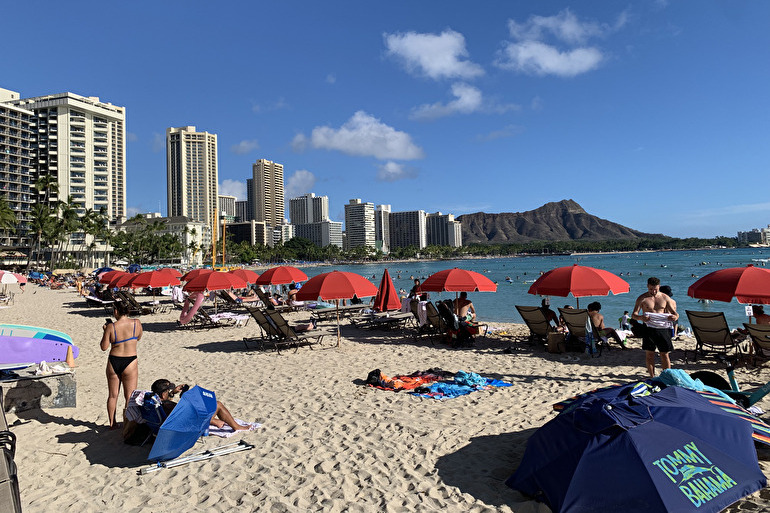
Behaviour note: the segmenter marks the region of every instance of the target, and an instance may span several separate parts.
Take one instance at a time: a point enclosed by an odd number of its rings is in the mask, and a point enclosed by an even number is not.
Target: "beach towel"
[[[218,428],[213,425],[209,427],[209,435],[224,438],[228,438],[236,434],[236,431],[231,428],[230,426],[226,425],[221,428]],[[250,423],[237,418],[233,420],[235,420],[239,425],[244,426],[249,426],[248,431],[255,431],[263,426],[259,423]],[[239,431],[242,432],[247,432],[245,431]]]
[[[420,388],[411,393],[412,395],[439,400],[449,399],[469,394],[476,391],[487,390],[498,387],[509,387],[513,384],[490,378],[482,378],[483,384],[468,385],[461,382],[454,381],[450,382],[439,382],[431,384],[428,387]]]

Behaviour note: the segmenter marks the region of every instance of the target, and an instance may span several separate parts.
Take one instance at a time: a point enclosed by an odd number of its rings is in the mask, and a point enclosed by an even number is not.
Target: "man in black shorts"
[[[637,298],[631,318],[645,323],[642,348],[646,351],[646,367],[650,377],[655,377],[655,349],[660,353],[661,368],[665,370],[671,367],[669,354],[673,349],[671,329],[679,317],[676,311],[676,304],[668,296],[660,291],[660,279],[651,276],[647,283],[648,291]]]

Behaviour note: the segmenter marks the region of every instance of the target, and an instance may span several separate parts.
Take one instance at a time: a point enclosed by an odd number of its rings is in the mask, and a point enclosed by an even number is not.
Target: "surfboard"
[[[66,361],[67,350],[71,348],[74,357],[77,358],[79,351],[78,347],[66,342],[41,338],[35,338],[4,335],[0,335],[0,364],[19,364],[22,362],[28,362],[39,363],[42,361],[51,362]]]
[[[46,328],[22,325],[0,324],[0,336],[9,336],[51,340],[63,342],[73,345],[72,337],[62,332]]]

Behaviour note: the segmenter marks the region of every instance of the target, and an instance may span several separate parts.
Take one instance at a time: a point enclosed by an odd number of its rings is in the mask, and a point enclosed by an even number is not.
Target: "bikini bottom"
[[[131,363],[137,359],[137,355],[129,356],[119,356],[109,355],[108,360],[114,371],[120,379],[122,378],[122,374]]]

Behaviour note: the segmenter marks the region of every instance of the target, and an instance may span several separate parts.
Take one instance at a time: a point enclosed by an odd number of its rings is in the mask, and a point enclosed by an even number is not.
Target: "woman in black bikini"
[[[122,384],[127,405],[131,392],[137,388],[138,380],[137,343],[143,333],[141,322],[137,319],[128,318],[128,305],[122,302],[116,302],[114,310],[115,323],[109,318],[103,327],[104,332],[100,344],[101,349],[105,351],[110,348],[106,370],[108,385],[108,394],[107,407],[110,430],[117,427],[115,416],[119,391]]]

